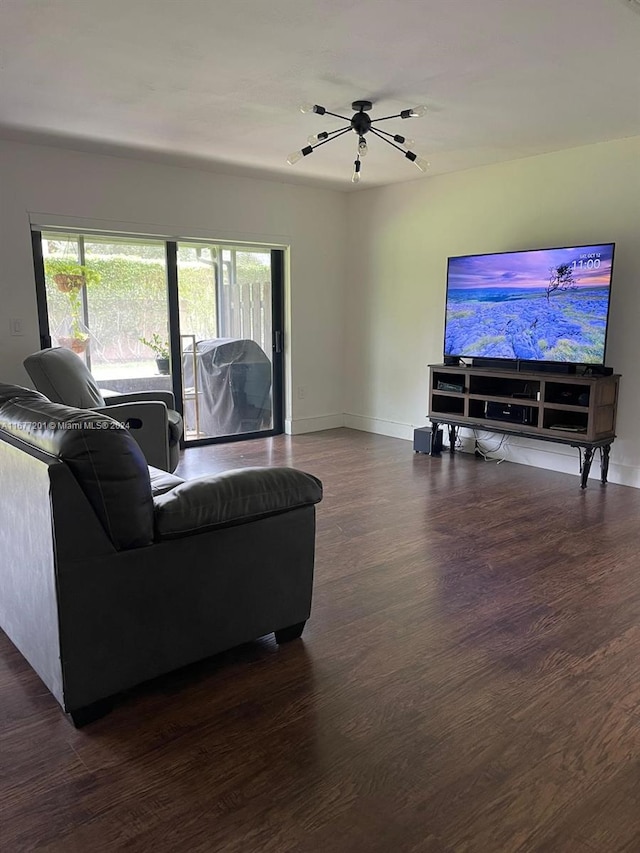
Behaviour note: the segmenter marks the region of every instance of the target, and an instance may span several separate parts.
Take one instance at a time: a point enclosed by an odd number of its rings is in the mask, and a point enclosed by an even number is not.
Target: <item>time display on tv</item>
[[[606,244],[448,258],[445,336],[445,355],[482,358],[596,364],[604,363],[614,251],[614,243]]]

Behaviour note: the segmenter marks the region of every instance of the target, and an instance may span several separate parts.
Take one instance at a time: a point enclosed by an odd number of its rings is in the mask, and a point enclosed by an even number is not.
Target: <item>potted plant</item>
[[[61,292],[69,294],[79,292],[84,285],[94,283],[98,283],[101,277],[99,273],[77,262],[58,258],[47,258],[45,261],[45,271],[53,280],[57,287]]]
[[[88,330],[81,319],[81,300],[80,289],[69,289],[66,293],[69,302],[70,312],[70,317],[64,322],[64,329],[62,333],[58,335],[58,340],[61,346],[68,348],[79,354],[83,353],[87,348],[89,340],[89,335]]]
[[[78,330],[68,335],[59,335],[57,339],[59,344],[64,347],[70,349],[78,354],[82,354],[87,348],[89,341],[89,333]]]
[[[157,333],[153,333],[150,340],[144,337],[138,339],[155,353],[155,360],[158,371],[160,375],[169,375],[170,371],[170,359],[169,342],[165,340]]]
[[[80,354],[86,350],[89,342],[89,332],[81,319],[82,307],[81,290],[88,284],[96,284],[102,279],[98,272],[78,263],[77,261],[60,258],[46,258],[45,263],[45,272],[54,282],[58,290],[66,295],[69,303],[69,318],[64,324],[64,330],[57,336],[59,344]]]

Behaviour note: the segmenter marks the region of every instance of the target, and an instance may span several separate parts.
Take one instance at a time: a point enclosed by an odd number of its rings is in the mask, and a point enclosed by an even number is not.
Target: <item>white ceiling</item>
[[[338,120],[299,112],[299,104],[308,100],[350,117],[353,99],[373,100],[372,119],[423,103],[430,108],[425,118],[385,123],[382,128],[416,138],[415,150],[431,162],[431,175],[640,134],[640,0],[263,0],[0,0],[0,136],[117,153],[134,153],[222,170],[349,189],[356,141],[353,133],[322,147],[293,167],[286,165],[287,154],[304,145],[309,134],[338,127]],[[363,187],[427,178],[400,154],[377,139],[370,139],[370,152],[363,164]]]

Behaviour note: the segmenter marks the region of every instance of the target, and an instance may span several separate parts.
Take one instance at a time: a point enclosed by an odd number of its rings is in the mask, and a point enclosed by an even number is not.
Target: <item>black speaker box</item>
[[[414,429],[414,452],[430,454],[432,445],[433,436],[431,427],[425,427]],[[442,430],[439,426],[435,436],[433,453],[440,453],[442,450]]]

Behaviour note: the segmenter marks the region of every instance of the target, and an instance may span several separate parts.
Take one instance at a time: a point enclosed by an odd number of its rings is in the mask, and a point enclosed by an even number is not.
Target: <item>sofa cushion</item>
[[[165,493],[181,483],[185,482],[182,478],[152,466],[148,466],[149,470],[152,494],[155,497]]]
[[[170,539],[216,528],[234,525],[255,520],[319,502],[322,498],[322,484],[316,477],[298,470],[284,467],[237,469],[184,482],[164,494],[154,498],[155,514],[155,532],[158,539]]]
[[[35,390],[16,385],[1,383],[0,381],[0,405],[10,400],[23,399],[46,400],[46,397]]]
[[[150,544],[153,539],[153,508],[149,472],[140,448],[126,429],[113,419],[89,410],[77,409],[50,402],[43,396],[17,386],[12,395],[4,385],[0,402],[0,427],[26,443],[59,458],[68,465],[114,545],[119,551]]]

